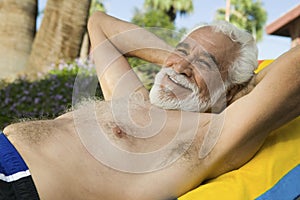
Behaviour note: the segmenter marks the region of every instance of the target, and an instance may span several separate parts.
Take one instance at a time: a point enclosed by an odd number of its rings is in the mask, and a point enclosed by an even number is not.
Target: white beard
[[[150,91],[149,98],[150,96],[150,102],[155,105],[164,109],[168,109],[188,111],[195,112],[204,112],[211,108],[219,99],[226,90],[227,87],[225,83],[225,89],[223,88],[218,89],[218,91],[211,91],[210,90],[211,94],[210,98],[201,98],[200,93],[200,89],[196,84],[189,81],[185,75],[178,74],[171,68],[165,68],[163,67],[156,76],[155,79],[154,84]],[[163,88],[161,87],[163,79],[166,75],[170,77],[178,83],[184,87],[190,89],[191,93],[186,98],[182,99],[176,98],[169,95],[171,92],[174,96],[174,92],[172,92],[172,88]]]

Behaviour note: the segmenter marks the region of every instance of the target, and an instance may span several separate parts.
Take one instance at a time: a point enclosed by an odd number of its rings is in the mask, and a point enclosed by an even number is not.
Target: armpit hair
[[[31,119],[26,118],[28,119],[22,119],[21,122],[9,125],[4,130],[4,134],[15,139],[30,143],[31,144],[35,144],[39,143],[43,140],[50,135],[52,126],[49,124],[49,120],[38,120],[34,121]]]

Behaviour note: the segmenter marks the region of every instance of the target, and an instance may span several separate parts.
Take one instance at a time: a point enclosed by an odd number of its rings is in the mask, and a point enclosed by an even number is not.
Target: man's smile
[[[162,78],[161,86],[164,90],[164,91],[173,93],[174,96],[179,99],[183,99],[187,97],[188,95],[192,93],[192,90],[184,85],[174,77],[169,75],[165,75],[163,79]]]
[[[167,76],[171,81],[177,85],[190,90],[189,88],[185,86],[173,76],[167,75]]]

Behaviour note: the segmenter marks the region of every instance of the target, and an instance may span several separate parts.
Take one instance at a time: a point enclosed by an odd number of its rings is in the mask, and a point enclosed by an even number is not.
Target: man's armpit
[[[224,114],[218,114],[220,115],[216,115],[212,116],[212,120],[207,124],[209,127],[204,136],[203,142],[202,143],[200,147],[199,153],[198,155],[200,159],[205,159],[210,153],[214,148],[218,141],[221,135],[224,124],[225,116]]]

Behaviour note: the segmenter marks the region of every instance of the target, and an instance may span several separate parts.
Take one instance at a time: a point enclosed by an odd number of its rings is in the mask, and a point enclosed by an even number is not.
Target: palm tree
[[[230,12],[229,21],[235,25],[248,31],[253,34],[257,41],[261,41],[263,34],[263,28],[266,22],[267,16],[267,14],[265,10],[262,6],[262,2],[259,0],[231,0]],[[219,9],[218,9],[216,14],[215,19],[221,20],[225,20],[226,16],[226,10],[225,8],[221,8]]]
[[[84,35],[84,36],[81,47],[80,52],[80,58],[82,58],[84,60],[88,57],[90,49],[90,42],[89,37],[87,31],[86,31]],[[89,16],[91,16],[95,11],[99,11],[106,12],[106,10],[103,3],[103,0],[92,0],[91,3],[89,11]]]
[[[106,10],[103,3],[103,0],[92,0],[89,12],[89,15],[93,14],[95,11],[99,11],[106,12]]]
[[[32,43],[35,35],[36,24],[37,6],[37,0],[0,0],[0,36],[1,34],[0,41],[0,78],[15,78],[17,74],[25,68],[27,60],[30,54],[31,50]]]
[[[48,0],[44,13],[44,17],[39,30],[35,38],[27,67],[28,72],[43,72],[48,70],[50,64],[57,62],[61,59],[73,59],[79,56],[80,49],[83,37],[86,30],[86,26],[91,0]]]
[[[144,4],[146,8],[161,10],[164,12],[169,16],[171,21],[174,22],[176,18],[177,12],[178,12],[181,14],[187,14],[193,12],[193,1],[191,0],[145,0],[145,2]]]

